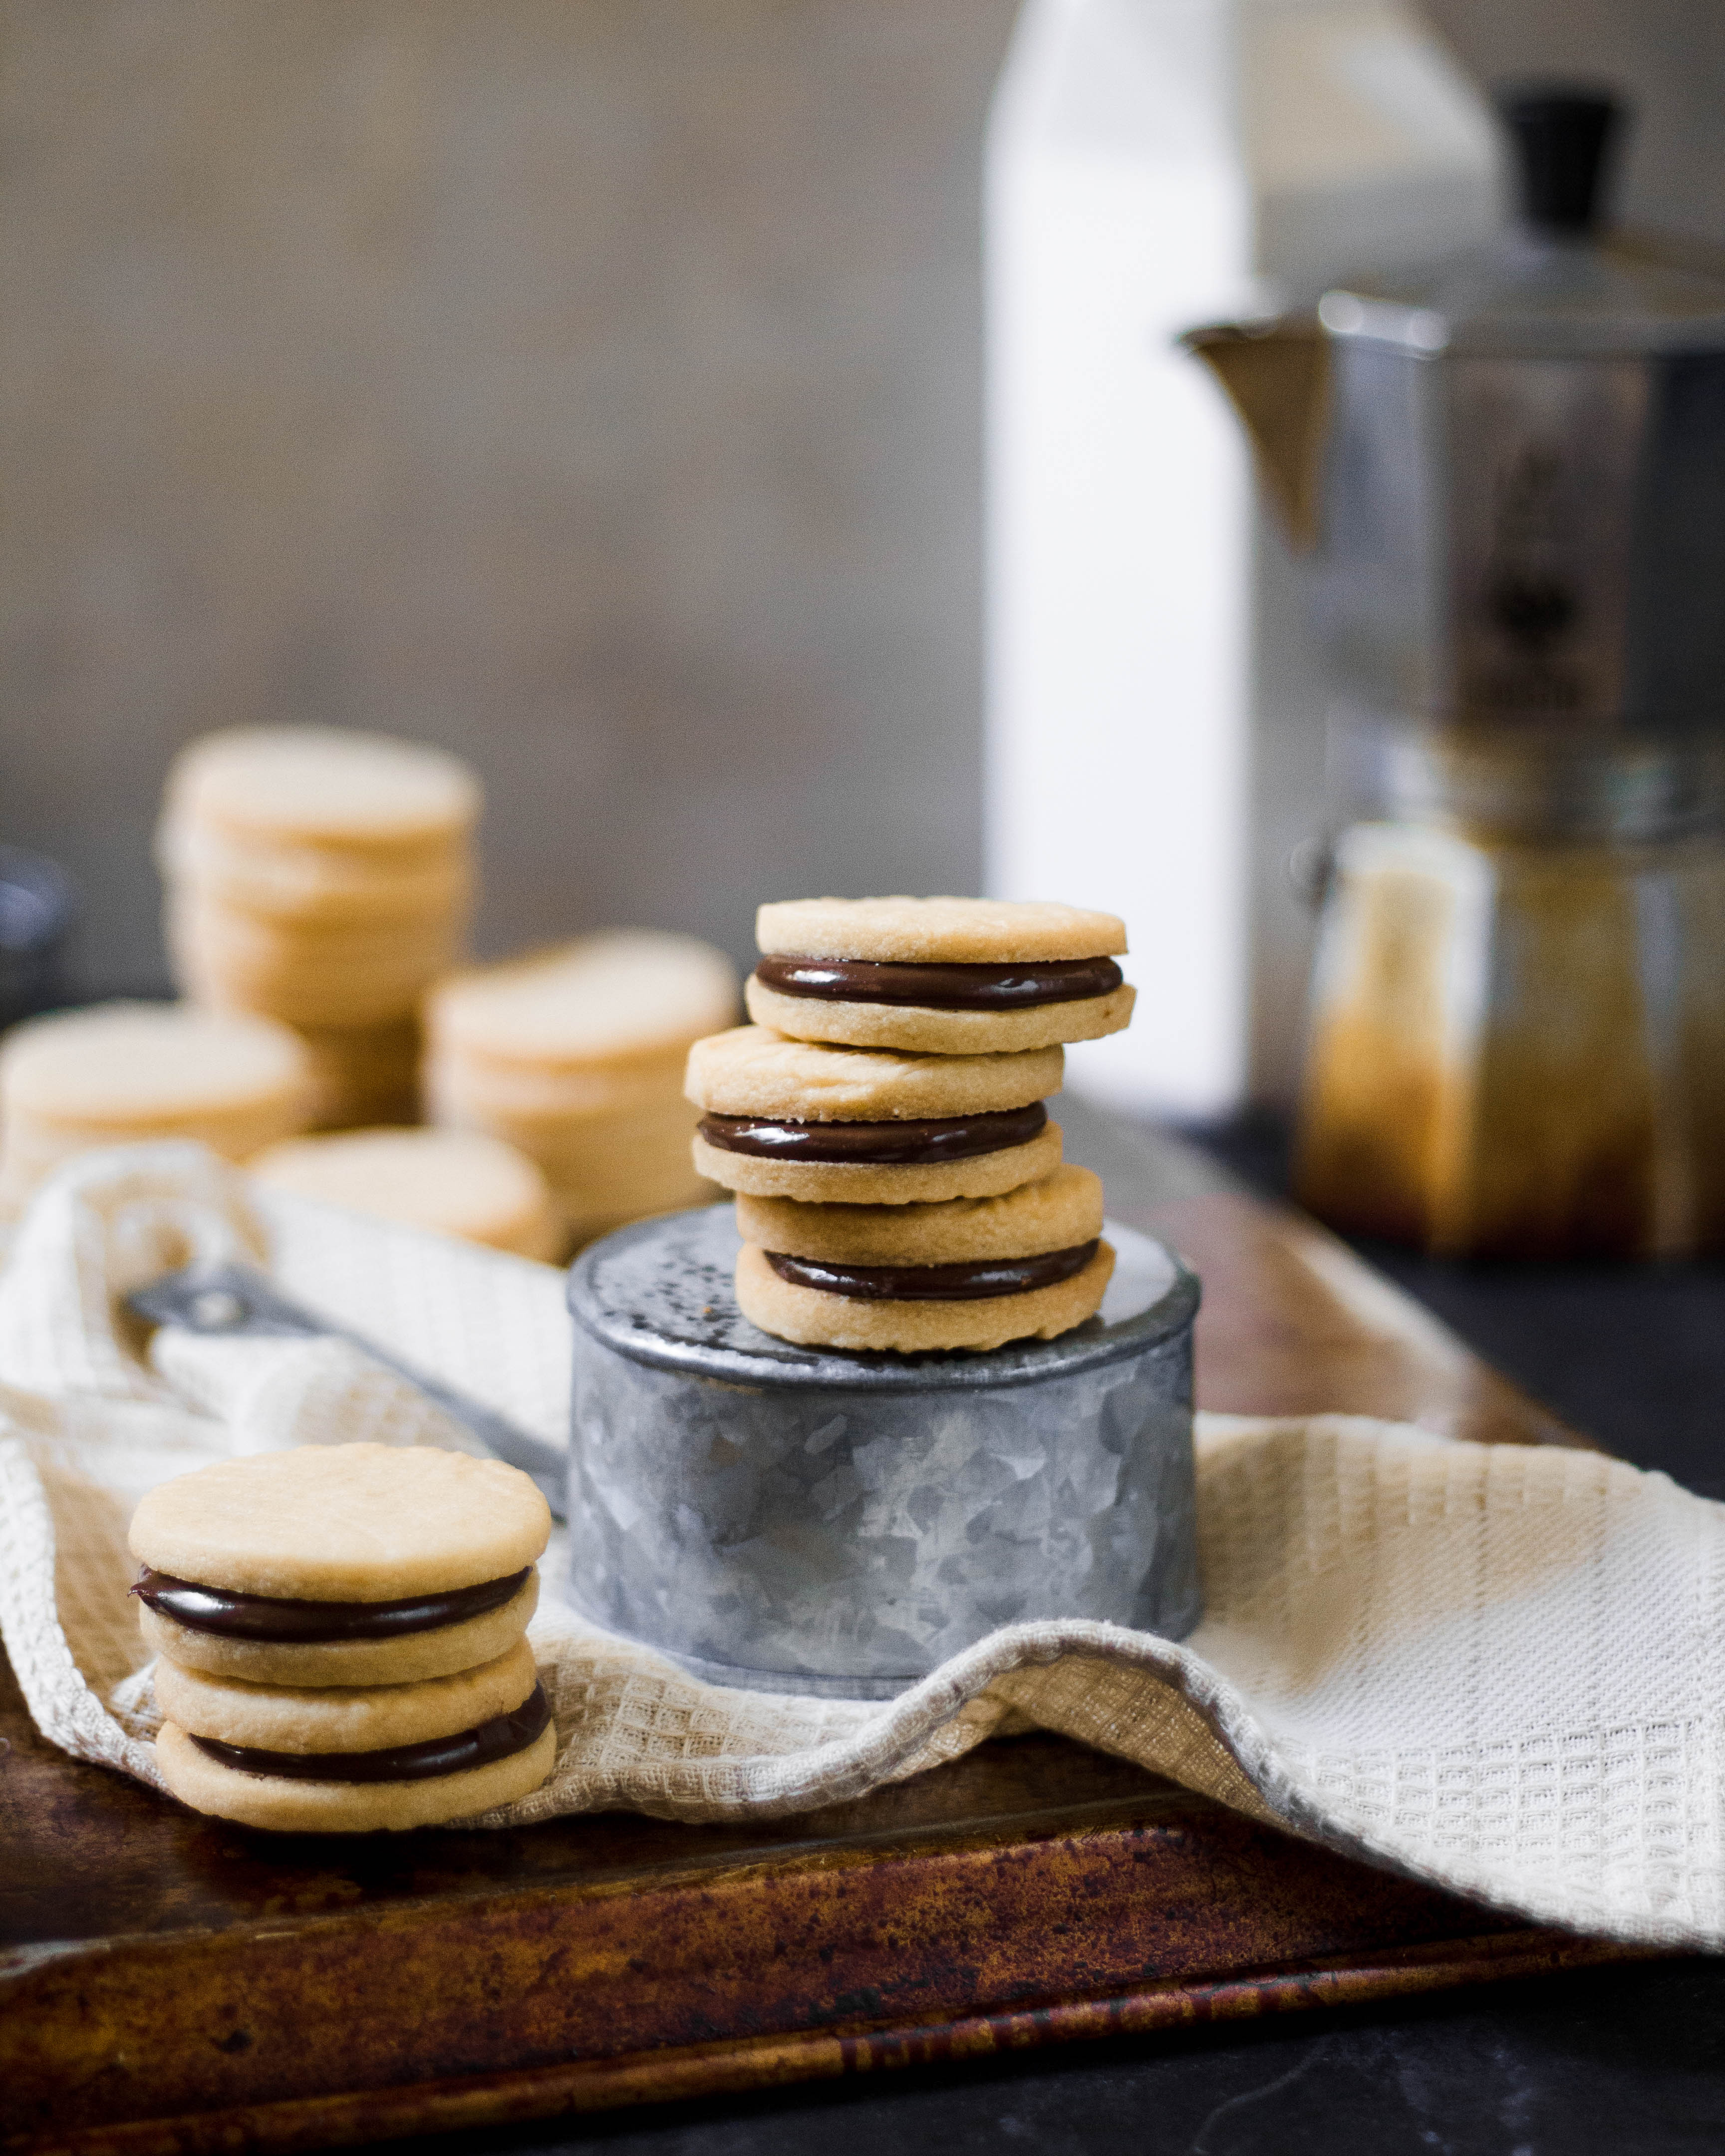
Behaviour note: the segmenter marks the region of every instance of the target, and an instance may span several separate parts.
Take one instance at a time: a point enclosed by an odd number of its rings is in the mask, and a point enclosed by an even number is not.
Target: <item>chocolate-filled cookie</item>
[[[543,1780],[553,1758],[557,1736],[529,1647],[519,1640],[505,1654],[476,1669],[419,1682],[376,1687],[311,1689],[273,1687],[158,1664],[155,1686],[167,1722],[158,1741],[158,1760],[171,1791],[197,1809],[257,1826],[286,1830],[356,1831],[431,1825],[461,1817],[526,1793]]]
[[[944,1056],[853,1050],[791,1040],[768,1027],[741,1027],[696,1043],[690,1053],[685,1091],[702,1114],[693,1149],[700,1173],[734,1191],[812,1202],[896,1205],[998,1194],[1053,1173],[1061,1158],[1060,1132],[1048,1119],[1044,1101],[1061,1083],[1062,1055],[1058,1046],[1017,1055]]]
[[[804,1345],[902,1352],[993,1348],[1015,1339],[1056,1337],[1086,1321],[1100,1306],[1115,1262],[1111,1248],[1101,1240],[1102,1194],[1100,1180],[1088,1170],[1068,1165],[1043,1180],[991,1199],[896,1207],[813,1204],[743,1196],[737,1200],[738,1226],[746,1240],[735,1276],[738,1306],[762,1329]]]
[[[521,1638],[537,1601],[536,1561],[550,1534],[550,1512],[531,1480],[503,1463],[429,1448],[357,1445],[294,1450],[218,1462],[149,1491],[134,1517],[129,1540],[143,1568],[135,1588],[146,1642],[185,1667],[265,1684],[299,1686],[393,1685],[440,1676],[495,1660]]]
[[[1135,997],[1114,959],[1127,948],[1124,925],[1112,915],[1052,903],[896,896],[854,901],[829,898],[767,904],[757,914],[760,959],[745,988],[748,1010],[757,1023],[804,1040],[937,1054],[1012,1053],[1101,1037],[1128,1024]]]

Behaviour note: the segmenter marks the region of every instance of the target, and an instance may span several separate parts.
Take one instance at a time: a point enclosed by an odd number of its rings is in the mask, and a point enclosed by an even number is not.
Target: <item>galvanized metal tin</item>
[[[1199,1616],[1191,1429],[1192,1333],[1199,1283],[1160,1244],[1111,1223],[1117,1270],[1100,1315],[1065,1337],[977,1354],[904,1356],[811,1351],[766,1336],[741,1316],[731,1291],[738,1240],[729,1205],[642,1222],[591,1246],[572,1269],[569,1295],[576,1324],[569,1529],[572,1598],[595,1621],[656,1647],[705,1679],[757,1689],[864,1698],[891,1697],[999,1625],[1045,1618],[1092,1618],[1179,1638]]]

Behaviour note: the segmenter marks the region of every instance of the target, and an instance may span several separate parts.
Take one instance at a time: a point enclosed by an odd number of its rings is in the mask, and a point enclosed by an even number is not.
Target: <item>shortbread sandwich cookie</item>
[[[1129,1023],[1135,997],[1114,959],[1127,949],[1124,925],[1116,916],[1054,903],[896,896],[854,901],[829,898],[763,905],[757,914],[760,959],[745,988],[748,1011],[757,1022],[804,1040],[938,1054],[1005,1053],[1091,1040],[1121,1030]]]
[[[1112,1273],[1115,1254],[1103,1240],[1101,1183],[1091,1172],[1068,1164],[1045,1179],[991,1199],[894,1207],[811,1204],[742,1196],[737,1201],[738,1227],[746,1241],[736,1270],[736,1294],[742,1313],[762,1330],[803,1345],[906,1353],[993,1349],[1015,1339],[1057,1337],[1095,1315]]]
[[[537,1601],[536,1563],[551,1532],[546,1502],[529,1477],[499,1461],[429,1448],[361,1445],[301,1448],[218,1462],[157,1486],[140,1503],[129,1540],[144,1569],[135,1588],[147,1645],[183,1666],[263,1684],[296,1686],[396,1685],[438,1677],[496,1659],[524,1633]]]
[[[526,1794],[544,1780],[554,1760],[557,1733],[529,1646],[520,1639],[506,1652],[478,1667],[419,1682],[366,1687],[293,1688],[219,1677],[158,1661],[154,1688],[167,1722],[158,1738],[158,1761],[170,1791],[198,1810],[264,1829],[304,1831],[360,1831],[416,1827],[460,1818]]]
[[[518,1150],[485,1133],[422,1128],[373,1128],[296,1138],[270,1147],[248,1163],[249,1172],[266,1186],[360,1214],[438,1231],[515,1255],[547,1260],[559,1255],[564,1232],[547,1182],[536,1165]]]
[[[703,1114],[692,1150],[700,1174],[735,1192],[806,1201],[891,1206],[995,1195],[1049,1175],[1060,1164],[1060,1135],[1043,1103],[1061,1084],[1064,1059],[1058,1045],[1013,1055],[936,1055],[850,1049],[796,1040],[759,1025],[734,1029],[697,1043],[690,1053],[685,1091]]]

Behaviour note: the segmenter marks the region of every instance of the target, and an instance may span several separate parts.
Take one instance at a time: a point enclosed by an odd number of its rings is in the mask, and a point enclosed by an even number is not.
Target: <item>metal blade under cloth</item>
[[[376,1342],[299,1305],[280,1293],[263,1275],[239,1262],[195,1265],[164,1276],[126,1297],[127,1308],[150,1324],[172,1326],[208,1336],[268,1337],[328,1337],[346,1341],[408,1381],[473,1434],[495,1455],[528,1475],[542,1491],[557,1520],[566,1518],[567,1460],[557,1450],[470,1396],[411,1366]]]

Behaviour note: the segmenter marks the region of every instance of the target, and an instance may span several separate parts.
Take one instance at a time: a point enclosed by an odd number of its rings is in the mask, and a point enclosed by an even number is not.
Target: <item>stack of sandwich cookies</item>
[[[737,1220],[745,1244],[735,1278],[738,1305],[762,1330],[805,1345],[910,1353],[956,1349],[988,1350],[1026,1337],[1055,1338],[1089,1318],[1099,1306],[1114,1267],[1114,1252],[1102,1240],[1102,1185],[1091,1171],[1065,1164],[1047,1177],[999,1196],[895,1205],[811,1204],[782,1198],[738,1196]]]
[[[691,1042],[733,1019],[737,1005],[736,970],[724,954],[691,937],[651,931],[615,931],[586,937],[504,964],[462,972],[440,982],[425,1003],[427,1113],[441,1127],[485,1132],[516,1147],[539,1165],[577,1245],[632,1219],[695,1204],[711,1194],[691,1165],[689,1146],[696,1116],[682,1093],[683,1066]]]
[[[308,1448],[218,1463],[157,1487],[137,1508],[130,1541],[144,1568],[136,1588],[146,1641],[159,1655],[156,1690],[165,1715],[157,1758],[169,1790],[196,1809],[260,1827],[318,1832],[412,1827],[467,1816],[527,1793],[547,1778],[555,1758],[555,1732],[524,1635],[537,1599],[536,1562],[549,1537],[549,1511],[531,1481],[502,1463],[427,1449],[361,1445]]]
[[[698,1043],[689,1058],[688,1094],[703,1112],[693,1152],[701,1173],[734,1191],[743,1245],[735,1279],[739,1308],[763,1330],[808,1346],[905,1353],[999,1348],[1012,1340],[1058,1337],[1096,1313],[1114,1268],[1096,1177],[1061,1164],[1061,1136],[1044,1103],[1062,1084],[1064,1043],[1100,1038],[1127,1024],[1135,997],[1114,959],[1127,946],[1117,916],[1055,904],[903,896],[851,901],[829,898],[762,906],[757,918],[761,957],[745,991],[754,1024]]]
[[[116,1003],[30,1021],[11,1031],[0,1054],[0,1199],[8,1209],[23,1205],[45,1177],[67,1160],[97,1147],[171,1138],[198,1142],[237,1163],[305,1127],[314,1111],[314,1084],[303,1045],[290,1029],[265,1019],[174,1005]]]
[[[1100,1038],[1128,1025],[1135,997],[1114,959],[1127,948],[1123,923],[1115,916],[1049,902],[1011,902],[959,898],[888,897],[854,901],[829,898],[763,905],[757,913],[760,958],[745,990],[749,1014],[757,1022],[799,1039],[944,1055],[1014,1052]]]
[[[203,737],[181,754],[170,773],[157,850],[167,890],[167,927],[177,978],[199,1002],[272,1015],[306,1034],[322,1094],[318,1120],[330,1127],[412,1115],[418,1052],[416,1004],[427,983],[458,958],[465,939],[474,886],[470,840],[480,798],[472,774],[455,758],[423,745],[326,728],[239,729]]]

